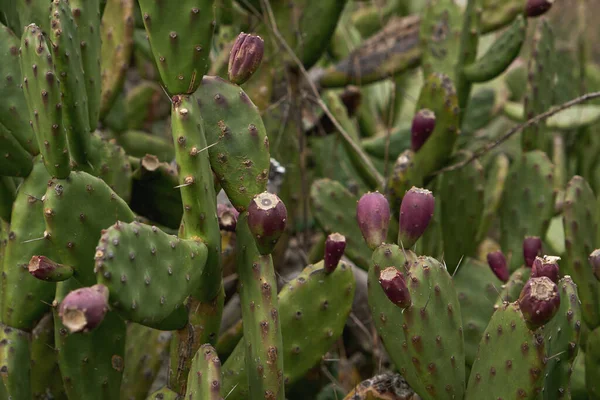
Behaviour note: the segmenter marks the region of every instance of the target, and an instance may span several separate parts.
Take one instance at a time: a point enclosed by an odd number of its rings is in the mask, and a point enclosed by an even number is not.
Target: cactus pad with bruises
[[[190,399],[196,398],[206,400],[223,400],[220,394],[221,384],[221,363],[215,350],[210,344],[203,344],[199,349],[192,361],[192,364],[188,378],[188,383],[185,396]]]

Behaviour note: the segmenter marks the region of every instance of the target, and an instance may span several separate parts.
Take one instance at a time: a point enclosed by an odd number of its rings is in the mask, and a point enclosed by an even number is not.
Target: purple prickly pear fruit
[[[399,226],[399,243],[404,248],[411,248],[426,230],[433,215],[435,207],[435,199],[431,191],[422,188],[412,187],[405,195],[402,201],[400,209]]]
[[[428,139],[435,127],[436,121],[436,117],[434,112],[428,109],[420,109],[415,115],[412,122],[411,133],[411,147],[414,152],[418,151]]]
[[[549,322],[557,312],[560,306],[560,296],[557,285],[550,279],[545,276],[532,278],[527,281],[520,294],[518,303],[527,325],[529,329],[533,331]]]
[[[260,254],[266,255],[271,253],[286,228],[287,210],[284,204],[277,195],[267,192],[263,192],[253,198],[248,208],[248,227],[253,235]]]
[[[507,261],[502,251],[498,250],[497,251],[491,252],[487,254],[487,261],[492,271],[501,281],[506,282],[509,280],[510,274],[507,264]]]
[[[224,204],[217,204],[217,213],[219,224],[220,230],[231,232],[235,232],[236,228],[237,220],[239,213],[235,208]]]
[[[403,309],[407,308],[411,306],[411,300],[410,293],[407,287],[406,282],[401,272],[394,267],[389,267],[380,272],[379,278],[379,282],[384,292],[390,301]]]
[[[526,266],[531,268],[536,257],[541,255],[542,247],[542,242],[540,238],[535,236],[528,236],[524,238],[523,247],[523,254]]]
[[[531,18],[540,16],[546,13],[552,6],[555,0],[528,0],[526,4],[525,11],[527,18]]]
[[[327,238],[325,244],[324,264],[324,268],[327,273],[332,273],[336,268],[342,256],[343,256],[346,245],[346,237],[338,233],[331,233]]]
[[[600,249],[595,249],[590,255],[588,259],[595,277],[596,277],[596,279],[600,281]]]
[[[73,274],[73,270],[71,267],[60,264],[52,260],[45,256],[33,256],[28,265],[28,272],[37,279],[54,282],[63,281],[69,279]]]
[[[228,72],[229,80],[233,83],[240,85],[247,81],[251,77],[261,64],[264,52],[264,40],[259,36],[248,34],[242,32],[238,36],[231,50],[229,59]]]
[[[108,309],[109,290],[106,286],[98,284],[93,286],[81,288],[70,292],[62,301],[59,308],[59,315],[64,325],[68,328],[71,333],[78,332],[87,332],[92,330],[98,326],[103,320]]]
[[[536,257],[533,263],[532,267],[531,278],[535,278],[544,276],[548,278],[558,285],[559,277],[559,269],[558,260],[560,260],[560,257],[550,256],[545,256],[543,257]]]
[[[390,218],[390,210],[388,201],[380,192],[370,192],[363,195],[359,200],[357,204],[356,215],[357,221],[363,237],[367,244],[372,250],[376,248],[386,241]]]

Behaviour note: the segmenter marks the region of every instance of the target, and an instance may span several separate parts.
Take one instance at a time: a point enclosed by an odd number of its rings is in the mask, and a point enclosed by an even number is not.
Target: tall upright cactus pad
[[[529,61],[528,68],[527,88],[524,100],[525,118],[529,119],[548,110],[554,102],[555,74],[555,65],[554,36],[549,22],[546,18],[542,18],[537,24],[533,40],[533,50]],[[539,123],[524,129],[521,135],[522,143],[522,147],[524,151],[539,149],[544,150],[548,149],[552,139],[547,134],[545,121],[540,121]]]
[[[27,266],[32,256],[39,255],[55,258],[56,254],[51,242],[45,234],[45,226],[43,218],[43,199],[50,177],[43,163],[38,157],[35,162],[32,172],[23,182],[19,188],[13,206],[10,229],[4,255],[2,273],[2,302],[1,319],[4,324],[21,330],[30,331],[34,328],[36,323],[49,309],[49,305],[54,297],[55,285],[51,283],[38,280],[29,274]]]
[[[0,123],[0,175],[4,176],[25,177],[31,172],[32,166],[32,157],[19,143],[8,129]]]
[[[8,326],[0,325],[0,376],[5,387],[9,399],[27,399],[31,398],[30,354],[30,346],[31,338],[30,334]]]
[[[101,22],[101,96],[99,114],[101,118],[105,117],[110,110],[116,98],[121,90],[129,63],[133,47],[134,17],[134,12],[135,0],[107,0]]]
[[[95,270],[98,283],[103,284],[110,290],[109,305],[126,320],[153,327],[158,325],[178,308],[183,306],[184,301],[198,286],[206,262],[207,252],[206,246],[202,242],[191,240],[183,240],[163,232],[157,228],[135,222],[128,224],[118,222],[105,231],[99,241],[95,256]]]
[[[282,288],[279,294],[279,315],[282,327],[284,370],[284,380],[290,385],[302,378],[305,373],[316,364],[341,335],[352,306],[356,284],[353,270],[342,262],[330,275],[325,271],[323,262],[307,266],[301,273]],[[223,369],[223,384],[222,393],[230,400],[242,400],[248,398],[248,390],[245,365],[245,351],[242,339],[225,363]]]
[[[45,196],[43,213],[46,224],[46,228],[54,247],[62,263],[75,267],[74,278],[83,285],[93,285],[96,281],[94,270],[94,254],[103,229],[107,229],[117,221],[122,221],[126,223],[133,221],[134,215],[125,202],[112,191],[105,182],[84,172],[73,172],[68,179],[63,180],[55,179],[49,182]]]
[[[21,69],[19,59],[19,51],[20,43],[19,39],[13,32],[3,25],[0,25],[0,57],[4,60],[0,64],[0,89],[3,94],[0,98],[0,123],[10,130],[22,147],[33,155],[39,153],[38,143],[34,133],[29,124],[30,119],[26,101],[20,85],[23,83]]]
[[[35,25],[29,25],[25,30],[21,39],[20,57],[21,69],[23,76],[22,86],[28,106],[30,123],[33,128],[46,167],[51,175],[60,178],[66,178],[70,171],[70,157],[62,119],[62,104],[59,80],[53,64],[53,58],[42,31]]]
[[[547,359],[544,374],[544,386],[542,394],[544,400],[568,398],[570,391],[570,381],[574,360],[577,355],[582,322],[581,307],[577,292],[577,287],[569,276],[565,276],[558,283],[561,301],[560,308],[554,318],[544,326],[543,331],[546,342],[546,355]]]
[[[350,213],[343,210],[355,210],[358,199],[347,190],[338,182],[327,179],[321,179],[315,181],[312,186],[310,195],[313,214],[320,227],[328,234],[336,232],[343,234],[346,238],[347,243],[345,254],[358,266],[364,269],[368,268],[371,251],[363,239],[361,232],[356,222],[355,213]]]
[[[466,398],[474,400],[488,399],[493,392],[493,398],[512,399],[534,399],[542,390],[545,350],[545,344],[542,336],[530,331],[527,327],[517,303],[505,303],[494,313],[482,338],[476,358],[471,370],[466,393]]]
[[[510,166],[499,214],[501,223],[501,237],[500,241],[502,249],[510,260],[510,270],[513,271],[523,265],[523,241],[526,236],[533,236],[544,237],[551,218],[554,216],[554,204],[555,196],[553,184],[553,165],[543,151],[534,151],[525,153]]]
[[[58,356],[58,361],[68,399],[100,400],[118,399],[124,367],[124,362],[126,331],[125,323],[116,313],[109,311],[99,326],[91,332],[83,333],[72,333],[63,325],[58,313],[58,306],[54,310],[55,338],[55,346]],[[67,281],[58,283],[56,297],[57,305],[72,290],[77,289],[80,285],[72,278]]]
[[[220,393],[221,385],[221,362],[214,348],[210,344],[205,344],[200,347],[193,360],[186,392],[186,397],[192,399],[197,398],[207,400],[222,400],[223,398]]]
[[[45,396],[55,399],[65,399],[66,396],[61,377],[57,357],[55,350],[54,323],[51,311],[43,317],[31,333],[31,345],[30,349],[31,363],[31,390],[34,399],[44,399]]]
[[[260,255],[251,232],[248,226],[248,212],[239,215],[236,227],[236,248],[237,256],[236,265],[240,283],[240,294],[244,334],[245,362],[250,398],[266,398],[276,400],[281,400],[285,399],[283,375],[282,337],[277,294],[277,284],[271,255]]]
[[[600,372],[600,328],[597,328],[589,333],[587,339],[585,357],[585,381],[588,394],[592,400],[600,399],[600,383],[598,379]]]
[[[183,0],[174,4],[165,0],[139,0],[145,28],[148,35],[154,56],[163,84],[170,95],[193,93],[199,86],[210,65],[210,49],[216,22],[215,0]]]
[[[474,256],[478,246],[477,235],[484,204],[484,189],[485,181],[483,169],[479,161],[475,160],[462,168],[442,174],[439,184],[439,191],[441,203],[441,225],[444,247],[444,261],[451,273],[456,269],[460,261],[464,257]],[[467,158],[471,156],[471,152],[460,152],[459,157]]]
[[[499,154],[494,160],[488,168],[484,190],[484,200],[483,211],[477,233],[476,238],[477,242],[481,242],[486,236],[496,217],[501,204],[509,169],[509,161],[507,156],[503,154]]]
[[[462,261],[459,269],[453,279],[461,309],[461,316],[463,321],[465,344],[465,358],[467,365],[471,366],[475,360],[480,341],[491,317],[495,310],[494,306],[498,297],[498,293],[504,283],[496,277],[488,265],[472,258],[467,257]]]
[[[202,78],[202,83],[194,95],[204,122],[204,128],[208,145],[214,145],[208,149],[212,169],[231,202],[240,211],[245,210],[253,197],[266,190],[270,163],[269,140],[259,110],[241,88],[218,77],[207,77]]]
[[[89,124],[91,132],[96,129],[99,116],[101,92],[101,81],[100,60],[101,48],[100,25],[101,21],[100,0],[69,0],[74,20],[77,26],[78,35],[80,40],[79,44],[84,74],[88,105]]]
[[[6,227],[2,229],[2,225],[0,223],[0,234],[2,234],[4,229],[6,230],[11,220],[11,216],[13,204],[16,196],[16,187],[15,182],[13,178],[4,176],[5,177],[0,177],[0,221],[6,223]],[[1,255],[0,258],[0,268],[2,268],[3,263]],[[0,247],[0,254],[3,254],[3,247]]]
[[[62,121],[66,132],[72,158],[80,165],[85,165],[89,146],[90,129],[87,94],[81,54],[79,33],[74,21],[71,9],[67,0],[53,0],[51,8],[51,28],[48,35],[56,72],[60,80],[60,89],[62,108]]]
[[[431,110],[436,116],[435,128],[425,143],[415,154],[413,161],[420,175],[424,177],[443,167],[452,155],[456,141],[460,132],[459,127],[459,117],[460,111],[455,88],[449,77],[438,72],[427,76],[418,99],[416,109],[418,110],[426,108]]]
[[[577,286],[579,298],[582,304],[582,310],[583,318],[590,328],[594,328],[600,325],[600,288],[588,261],[588,257],[594,250],[596,244],[598,225],[597,199],[588,183],[581,176],[574,176],[567,185],[563,209],[563,222],[565,234],[565,240],[566,254],[563,273],[570,275]]]

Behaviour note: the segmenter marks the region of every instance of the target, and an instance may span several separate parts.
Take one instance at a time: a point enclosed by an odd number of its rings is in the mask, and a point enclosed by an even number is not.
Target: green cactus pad
[[[58,356],[58,360],[65,390],[69,399],[96,400],[118,400],[123,373],[126,335],[126,328],[125,323],[116,313],[109,311],[100,325],[90,332],[70,334],[68,329],[63,325],[58,313],[58,306],[54,310],[55,346]],[[57,283],[56,301],[58,305],[69,292],[80,287],[72,277],[69,281]]]
[[[10,177],[6,177],[2,176],[0,179],[0,220],[8,224],[11,220],[12,209],[16,195],[16,188],[15,181]],[[0,270],[3,264],[0,258]],[[0,232],[2,232],[1,228]]]
[[[597,328],[588,334],[585,356],[585,379],[588,395],[591,400],[595,400],[600,399],[600,383],[598,379],[600,375],[600,328]]]
[[[557,314],[542,328],[546,343],[546,365],[544,375],[544,386],[542,394],[544,400],[551,400],[559,398],[565,398],[570,391],[570,381],[573,363],[578,351],[579,340],[582,322],[581,308],[577,293],[577,287],[569,276],[565,276],[558,283],[561,302]]]
[[[121,90],[129,63],[133,47],[134,17],[135,0],[107,0],[101,22],[101,95],[99,116],[102,120],[108,113]]]
[[[63,180],[55,179],[49,182],[44,199],[44,209],[43,213],[46,224],[46,228],[55,249],[59,256],[61,263],[74,266],[74,278],[84,285],[92,285],[96,283],[96,279],[94,271],[94,254],[103,229],[107,229],[117,221],[130,222],[134,220],[134,215],[125,202],[115,194],[105,182],[84,172],[73,172],[68,179]]]
[[[128,224],[118,222],[103,232],[96,249],[95,268],[98,282],[108,287],[110,291],[109,305],[125,319],[149,326],[156,326],[182,305],[186,297],[197,288],[206,262],[207,248],[202,242],[191,240],[183,240],[163,232],[157,228],[135,222]]]
[[[61,95],[57,73],[52,62],[52,55],[39,27],[30,24],[23,34],[21,41],[21,70],[23,74],[23,89],[28,107],[30,120],[38,142],[46,167],[51,175],[60,178],[68,177],[70,170],[70,164],[69,151],[63,125],[61,107]]]
[[[44,33],[48,33],[50,26],[50,21],[49,17],[50,13],[50,1],[42,0],[27,0],[25,1],[16,1],[17,9],[19,16],[21,26],[23,27],[21,31],[14,33],[21,34],[23,29],[28,25],[33,23],[40,27]]]
[[[532,54],[528,67],[528,75],[527,88],[524,99],[525,118],[529,119],[548,110],[554,101],[555,73],[555,66],[554,37],[550,23],[546,18],[542,18],[538,23],[534,34]],[[524,151],[539,149],[544,150],[548,148],[550,141],[546,134],[546,122],[541,120],[538,124],[525,128],[521,134],[522,143],[522,147]]]
[[[39,157],[34,161],[34,167],[31,173],[23,182],[18,190],[13,207],[10,230],[3,260],[2,287],[2,322],[7,325],[21,330],[30,331],[34,328],[36,323],[49,309],[49,305],[54,297],[55,285],[51,283],[38,280],[29,274],[27,267],[33,255],[44,255],[52,259],[56,255],[51,242],[45,235],[45,226],[43,218],[43,204],[42,200],[50,177]]]
[[[284,286],[279,293],[279,317],[281,321],[283,342],[284,374],[286,385],[290,385],[302,378],[310,368],[316,364],[341,335],[352,306],[356,284],[352,270],[348,265],[341,263],[330,275],[325,272],[323,262],[308,266],[295,278]],[[234,350],[223,367],[223,382],[222,393],[230,400],[248,399],[248,391],[244,357],[243,339]]]
[[[269,143],[264,124],[257,108],[241,88],[218,77],[204,77],[200,86],[194,96],[197,101],[202,117],[208,145],[216,144],[208,149],[210,156],[211,166],[232,204],[240,211],[245,210],[254,196],[266,190],[270,162]]]
[[[507,69],[508,67],[520,53],[521,48],[526,36],[526,21],[523,16],[519,16],[513,21],[512,25],[499,36],[489,48],[484,55],[472,64],[465,66],[463,72],[466,79],[472,82],[482,82],[494,79]]]
[[[96,129],[99,117],[99,113],[101,93],[101,75],[100,64],[101,44],[100,27],[101,23],[100,0],[69,0],[73,17],[77,26],[78,35],[80,40],[80,50],[85,79],[85,83],[88,105],[89,125],[92,132]]]
[[[26,177],[32,171],[32,157],[19,143],[8,129],[0,123],[0,175],[3,176]]]
[[[157,82],[151,81],[142,81],[127,92],[125,100],[127,129],[132,130],[149,130],[151,123],[164,118],[168,116],[170,111],[170,103],[162,88]],[[146,139],[149,140],[155,136],[147,135]],[[160,155],[153,152],[147,152],[149,154]],[[146,155],[144,154],[138,156]]]
[[[554,214],[554,204],[555,196],[553,184],[553,166],[546,154],[540,151],[533,151],[522,154],[510,167],[499,213],[501,224],[501,235],[500,242],[502,249],[509,260],[511,272],[523,265],[523,241],[526,236],[533,236],[544,237],[550,221]]]
[[[364,269],[368,268],[371,251],[364,240],[356,220],[355,212],[358,199],[347,190],[338,182],[327,179],[320,179],[313,182],[310,195],[313,215],[321,228],[328,234],[338,232],[345,236],[347,244],[345,251],[346,256],[352,260],[358,266]]]
[[[581,302],[583,318],[589,327],[595,327],[600,325],[600,287],[589,264],[588,257],[595,249],[598,232],[598,224],[597,199],[588,183],[581,176],[574,176],[567,185],[563,209],[563,219],[566,253],[566,262],[562,263],[563,273],[570,275],[577,286],[579,298]]]
[[[542,389],[543,382],[544,356],[545,345],[543,337],[532,332],[528,329],[516,302],[501,306],[494,314],[491,319],[480,343],[479,350],[471,371],[466,394],[466,398],[470,400],[489,399],[492,393],[494,398],[509,399],[534,399]]]
[[[444,260],[450,273],[454,272],[463,257],[475,256],[478,245],[476,238],[484,206],[484,188],[485,182],[483,168],[477,159],[461,168],[444,173],[440,176],[439,189],[439,197],[441,208],[441,228],[444,246]],[[458,155],[457,160],[470,158],[473,153],[462,150]]]
[[[40,321],[31,334],[32,339],[31,344],[31,387],[33,399],[44,399],[48,398],[57,399],[66,399],[66,396],[61,377],[56,353],[54,349],[55,344],[53,314],[48,312]]]
[[[481,0],[482,14],[481,29],[482,33],[488,33],[502,28],[510,24],[520,14],[524,12],[526,2],[519,0],[505,0],[500,2],[496,0]]]
[[[147,400],[180,400],[180,396],[175,392],[165,387],[161,389],[160,389],[149,395],[146,399]]]
[[[132,172],[128,154],[126,154],[123,148],[115,144],[111,141],[103,139],[95,132],[90,139],[91,148],[89,154],[88,166],[92,168],[88,172],[101,179],[122,199],[127,202],[131,201],[132,183]]]
[[[120,393],[120,399],[125,400],[131,400],[144,399],[148,392],[157,375],[162,362],[167,355],[171,337],[170,333],[154,329],[135,323],[129,323],[127,326],[127,331],[125,355],[125,364]]]
[[[71,156],[79,165],[85,165],[89,146],[90,127],[89,120],[88,102],[86,88],[86,80],[84,73],[80,48],[81,41],[67,0],[53,0],[51,8],[51,28],[48,36],[51,47],[56,74],[60,77],[60,87],[62,107],[63,125],[66,130]]]
[[[190,371],[186,393],[186,397],[192,399],[196,398],[206,400],[223,400],[220,394],[221,384],[221,363],[215,350],[210,344],[205,344],[200,347],[192,362],[192,367]]]
[[[27,104],[22,90],[20,86],[23,82],[19,58],[19,51],[20,43],[19,39],[11,30],[0,24],[0,57],[2,57],[2,63],[0,63],[0,90],[3,94],[0,97],[0,123],[10,130],[23,148],[27,150],[30,154],[35,155],[39,152],[38,144],[34,132],[29,125],[30,118],[28,112]]]
[[[451,157],[459,134],[459,111],[458,100],[454,86],[451,80],[445,75],[435,73],[428,76],[423,86],[415,110],[426,108],[434,112],[436,116],[436,122],[435,127],[429,138],[415,154],[413,161],[421,176],[425,177],[443,167]]]
[[[30,351],[31,339],[30,334],[5,325],[0,325],[0,376],[5,387],[9,399],[27,399],[31,398]]]
[[[501,307],[505,302],[512,302],[517,301],[522,290],[525,284],[530,277],[531,272],[531,268],[526,266],[522,266],[514,271],[510,276],[508,282],[502,285],[502,289],[497,297],[497,299],[494,306],[496,309]]]
[[[420,26],[420,39],[423,49],[421,60],[424,76],[429,76],[434,73],[444,74],[454,80],[456,65],[460,56],[461,44],[461,31],[463,23],[463,13],[459,5],[453,0],[435,0],[428,3],[425,7]]]
[[[495,309],[494,305],[501,289],[503,282],[496,277],[488,265],[471,258],[466,258],[461,261],[460,267],[453,279],[461,309],[461,314],[464,328],[465,348],[465,358],[467,365],[471,366],[475,360],[479,344],[490,319],[493,314]]]
[[[476,241],[479,243],[485,238],[496,217],[501,204],[509,169],[509,158],[503,153],[497,155],[489,167],[484,188],[484,199],[483,210],[476,237]]]
[[[183,0],[175,4],[162,0],[139,0],[140,6],[145,27],[159,72],[163,84],[170,95],[193,93],[201,83],[203,77],[210,65],[209,55],[216,19],[214,0]]]
[[[415,169],[414,158],[415,153],[409,149],[399,155],[395,162],[392,170],[387,180],[385,191],[391,210],[396,219],[399,218],[400,206],[405,193],[413,187],[413,186],[420,187],[422,182],[418,170]]]
[[[116,138],[118,144],[123,147],[123,148],[127,154],[132,156],[142,158],[148,155],[156,156],[160,161],[169,162],[173,160],[175,156],[174,148],[172,142],[163,138],[146,133],[148,132],[133,130],[128,130],[118,134]]]

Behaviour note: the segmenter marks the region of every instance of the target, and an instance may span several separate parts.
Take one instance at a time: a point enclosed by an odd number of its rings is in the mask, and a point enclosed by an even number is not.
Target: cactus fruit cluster
[[[550,0],[386,0],[374,2],[355,0],[6,0],[0,8],[0,400],[87,399],[369,400],[600,399],[600,136],[600,105],[596,102],[552,109],[587,92],[600,91],[600,73],[583,32],[573,32],[578,45],[563,48],[558,14],[572,10],[583,28],[585,5],[565,7]]]

